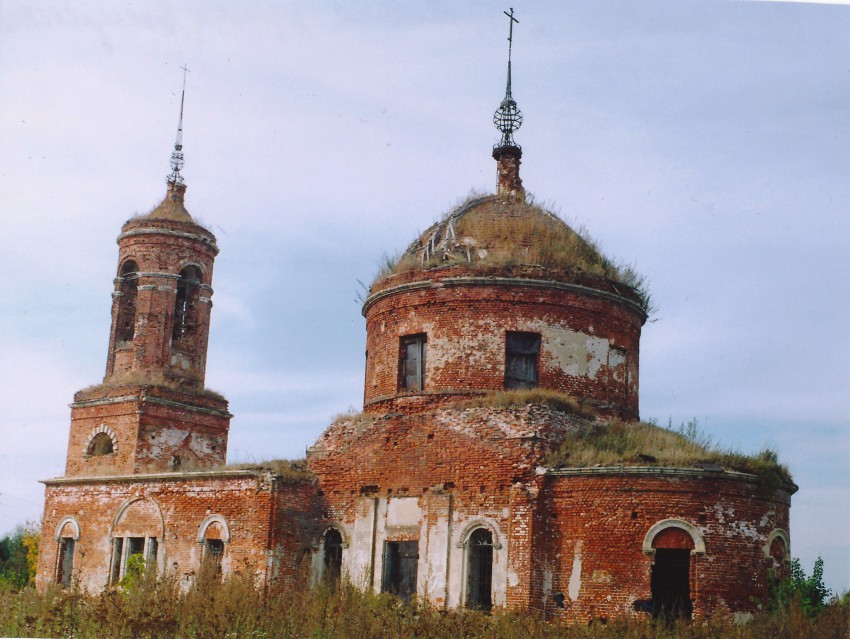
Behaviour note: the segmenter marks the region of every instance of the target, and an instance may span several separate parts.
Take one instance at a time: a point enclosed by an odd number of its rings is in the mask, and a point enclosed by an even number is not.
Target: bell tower
[[[152,212],[126,221],[118,237],[119,255],[112,306],[112,317],[105,376],[101,385],[77,392],[72,406],[71,426],[65,476],[91,476],[198,470],[219,465],[225,462],[230,416],[225,398],[204,388],[206,361],[213,290],[212,285],[213,264],[218,251],[214,234],[195,222],[184,206],[186,187],[181,171],[183,167],[182,138],[183,99],[165,198]]]

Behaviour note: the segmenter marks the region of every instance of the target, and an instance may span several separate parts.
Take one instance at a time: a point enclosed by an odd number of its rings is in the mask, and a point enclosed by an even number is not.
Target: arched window
[[[67,587],[71,585],[74,571],[74,559],[76,542],[80,539],[80,530],[79,523],[72,517],[68,516],[63,518],[58,524],[56,528],[55,537],[57,544],[57,561],[55,575],[55,581],[63,587]]]
[[[325,535],[323,546],[324,554],[323,578],[326,584],[334,588],[339,582],[341,575],[343,542],[341,533],[337,530],[332,528]]]
[[[774,579],[781,580],[788,576],[790,563],[789,540],[788,534],[783,530],[779,529],[775,529],[768,535],[766,544],[764,548],[765,556],[771,560]]]
[[[114,447],[112,438],[105,432],[100,432],[93,437],[87,448],[86,454],[90,456],[100,456],[110,454],[114,452]]]
[[[493,535],[491,531],[485,528],[476,528],[469,537],[467,545],[467,576],[466,607],[488,611],[492,609],[492,579],[493,557]]]
[[[197,327],[197,307],[202,273],[198,267],[191,265],[186,267],[181,271],[177,286],[172,337],[176,341],[191,335]]]
[[[138,281],[138,267],[135,261],[129,259],[121,266],[119,277],[118,293],[120,293],[118,309],[116,320],[116,341],[120,342],[133,340],[135,329],[136,302]]]

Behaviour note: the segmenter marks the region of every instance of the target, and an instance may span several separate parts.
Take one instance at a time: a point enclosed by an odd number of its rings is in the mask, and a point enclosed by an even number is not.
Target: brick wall
[[[681,520],[704,542],[705,552],[699,552],[689,535],[675,522],[659,529],[654,548],[694,548],[691,558],[691,592],[695,614],[704,614],[716,608],[722,600],[734,612],[748,612],[769,595],[770,573],[774,565],[768,541],[773,530],[788,532],[790,493],[765,489],[753,477],[732,473],[712,473],[693,469],[623,468],[550,471],[546,478],[537,518],[538,532],[535,551],[534,594],[536,604],[558,613],[552,594],[565,593],[566,607],[560,612],[568,618],[584,622],[597,617],[610,617],[633,612],[636,602],[649,601],[652,555],[644,552],[643,543],[655,524],[671,519]]]
[[[538,365],[539,387],[574,395],[599,414],[638,418],[639,337],[645,315],[633,301],[604,290],[589,289],[585,284],[531,278],[530,274],[553,276],[531,270],[516,278],[516,272],[500,272],[511,277],[469,277],[445,268],[432,272],[415,272],[393,280],[391,287],[375,291],[363,307],[367,322],[367,347],[365,409],[373,412],[409,411],[434,407],[463,395],[505,388],[505,331],[540,333],[542,340]],[[418,334],[427,335],[424,392],[409,393],[401,388],[401,337]]]
[[[193,473],[68,480],[47,480],[37,580],[40,589],[55,580],[58,557],[57,526],[70,518],[73,522],[63,526],[62,535],[72,536],[74,526],[80,530],[74,553],[74,576],[82,587],[97,591],[109,583],[113,548],[112,540],[114,536],[154,538],[158,540],[157,564],[160,574],[174,574],[185,587],[190,584],[200,564],[205,549],[197,540],[206,521],[225,522],[211,537],[220,538],[228,531],[221,562],[223,574],[245,569],[262,579],[293,578],[298,560],[311,542],[302,526],[315,500],[315,488],[310,484],[286,483],[265,472],[224,471],[215,473]]]
[[[73,405],[65,474],[69,477],[174,471],[175,466],[183,470],[207,469],[225,464],[230,415],[227,411],[227,402],[219,397],[196,392],[185,392],[158,386],[102,386],[76,393]],[[113,439],[113,452],[105,455],[87,455],[87,449],[92,437],[105,429]]]

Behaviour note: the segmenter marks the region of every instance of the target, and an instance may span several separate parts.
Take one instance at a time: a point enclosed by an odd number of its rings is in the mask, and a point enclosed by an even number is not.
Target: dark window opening
[[[123,538],[113,538],[113,550],[110,574],[110,583],[117,583],[120,579],[121,575],[123,544]]]
[[[75,544],[74,538],[61,538],[59,542],[59,551],[57,575],[56,581],[62,586],[67,587],[71,585],[73,573],[73,563]]]
[[[114,452],[114,448],[112,439],[108,434],[101,432],[96,435],[91,441],[87,449],[86,454],[90,456],[100,456],[110,454]]]
[[[418,559],[418,541],[386,541],[384,551],[384,565],[382,587],[382,591],[393,593],[406,602],[410,600],[416,592]]]
[[[221,560],[224,551],[224,541],[219,539],[206,539],[204,542],[205,556],[210,558],[220,564]]]
[[[403,390],[412,391],[420,391],[424,389],[425,372],[426,334],[418,334],[401,338],[401,352],[400,385]]]
[[[505,389],[532,389],[538,386],[538,363],[541,340],[540,335],[536,333],[514,332],[506,332],[506,350]]]
[[[690,596],[690,549],[683,549],[660,548],[655,550],[655,559],[651,574],[651,595],[652,611],[654,616],[669,619],[681,618],[690,619],[692,615],[693,605]]]
[[[324,545],[324,569],[323,578],[325,582],[333,588],[337,585],[341,577],[342,557],[342,550],[343,550],[341,533],[338,530],[330,529],[325,536]]]
[[[147,563],[155,566],[158,552],[158,540],[155,538],[149,538],[148,543],[147,558],[146,556]]]
[[[136,302],[138,282],[138,265],[131,260],[124,263],[121,269],[120,274],[118,310],[116,320],[116,342],[133,341],[135,329]]]
[[[173,329],[172,336],[174,340],[179,340],[192,334],[197,327],[197,309],[201,279],[201,270],[194,266],[188,266],[181,271],[177,286]]]
[[[490,611],[492,607],[492,576],[493,554],[493,538],[491,532],[483,528],[479,528],[470,535],[468,546],[468,561],[467,592],[466,604],[468,608]]]

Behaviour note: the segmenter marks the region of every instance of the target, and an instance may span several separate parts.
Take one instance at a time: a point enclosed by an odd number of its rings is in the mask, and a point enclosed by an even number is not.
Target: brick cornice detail
[[[363,304],[362,314],[365,317],[369,309],[380,300],[399,294],[426,289],[436,289],[445,287],[478,286],[517,287],[555,289],[583,295],[598,297],[621,304],[638,313],[644,322],[647,316],[645,311],[637,302],[617,294],[583,285],[550,280],[500,277],[453,277],[435,281],[427,280],[408,283],[399,285],[382,290],[368,297]]]

